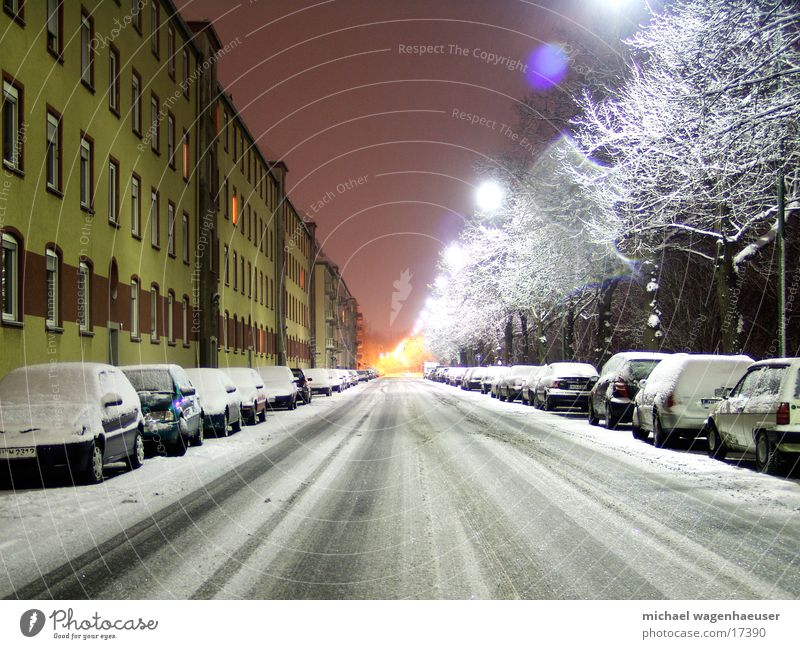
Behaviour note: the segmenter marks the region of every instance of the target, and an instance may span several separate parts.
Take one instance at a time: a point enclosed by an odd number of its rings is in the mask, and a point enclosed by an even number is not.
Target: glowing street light
[[[503,201],[504,193],[500,185],[494,181],[485,181],[480,185],[476,191],[476,202],[479,208],[486,212],[491,212],[495,211],[501,207]]]

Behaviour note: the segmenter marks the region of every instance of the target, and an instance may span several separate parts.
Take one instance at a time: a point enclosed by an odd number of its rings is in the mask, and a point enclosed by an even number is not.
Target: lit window
[[[232,222],[235,227],[238,223],[238,218],[239,214],[238,207],[238,199],[235,187],[234,188],[231,206],[232,218]]]
[[[21,321],[19,305],[19,292],[20,276],[19,272],[20,252],[20,244],[14,236],[3,232],[2,237],[2,317],[4,321],[17,322]]]

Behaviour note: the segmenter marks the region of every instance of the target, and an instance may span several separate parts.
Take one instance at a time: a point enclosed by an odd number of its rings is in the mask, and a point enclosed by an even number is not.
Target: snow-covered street
[[[694,452],[662,450],[633,439],[628,429],[613,431],[590,427],[584,419],[552,414],[417,379],[385,378],[329,398],[319,397],[294,412],[279,412],[227,439],[211,439],[182,458],[150,458],[139,471],[108,473],[105,483],[90,487],[55,487],[0,491],[0,592],[5,598],[426,598],[793,599],[800,596],[800,486],[795,478],[759,475],[747,463],[719,462]]]

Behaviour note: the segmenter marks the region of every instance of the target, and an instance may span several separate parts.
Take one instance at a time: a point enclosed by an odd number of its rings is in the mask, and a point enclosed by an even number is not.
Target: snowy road
[[[0,596],[29,598],[633,598],[795,599],[800,596],[800,487],[796,480],[768,476],[691,453],[660,450],[632,439],[629,432],[590,428],[585,422],[414,379],[382,379],[330,398],[319,398],[294,413],[278,413],[228,439],[212,440],[182,458],[151,458],[141,470],[115,475],[96,487],[32,489],[17,494],[0,490]]]

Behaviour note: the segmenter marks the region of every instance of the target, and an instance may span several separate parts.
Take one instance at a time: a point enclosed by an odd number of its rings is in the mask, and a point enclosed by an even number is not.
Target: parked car
[[[228,367],[222,369],[227,375],[237,388],[241,399],[241,413],[243,422],[253,425],[266,420],[267,400],[267,393],[262,377],[255,369],[244,367]]]
[[[351,386],[357,386],[359,383],[359,379],[357,371],[353,369],[352,369],[347,370],[348,374],[349,374]]]
[[[298,395],[299,399],[305,404],[310,404],[312,397],[312,391],[304,372],[301,368],[290,368],[295,379],[295,383],[297,387]]]
[[[288,410],[296,410],[298,395],[294,376],[289,366],[260,366],[257,370],[264,382],[264,386],[267,393],[267,401],[268,405],[271,409],[278,408],[284,408]]]
[[[537,377],[533,398],[533,406],[548,411],[562,408],[586,410],[588,406],[588,400],[590,392],[598,378],[598,371],[592,364],[575,362],[556,362],[545,365]]]
[[[462,378],[467,370],[467,368],[463,367],[451,367],[448,373],[447,378],[447,384],[451,386],[459,386]]]
[[[144,435],[145,443],[154,447],[156,452],[177,455],[184,455],[188,445],[202,445],[204,440],[204,416],[201,402],[191,381],[182,367],[174,364],[129,365],[121,368],[139,395],[145,422]]]
[[[66,469],[77,482],[93,484],[103,481],[103,465],[124,460],[131,470],[140,467],[144,460],[144,422],[139,398],[127,378],[116,368],[106,364],[82,363],[53,363],[19,367],[8,373],[0,382],[0,459],[12,473],[32,471],[45,475],[53,470]]]
[[[523,379],[520,399],[524,405],[533,405],[534,401],[534,394],[538,378],[545,366],[533,366],[533,367],[527,376]]]
[[[357,374],[358,376],[359,382],[368,382],[372,378],[370,374],[369,370],[363,369],[361,370],[357,370]]]
[[[482,394],[490,394],[492,382],[498,375],[508,370],[508,368],[504,366],[498,366],[487,366],[482,376],[480,388]]]
[[[498,367],[498,371],[493,376],[490,383],[489,393],[492,398],[499,398],[499,392],[502,381],[511,368],[507,365],[502,367]]]
[[[313,368],[304,370],[304,374],[309,384],[311,394],[321,394],[332,397],[333,387],[331,379],[331,371],[326,368]]]
[[[329,382],[333,391],[341,393],[344,389],[342,378],[338,370],[334,369],[328,369],[327,372],[328,372]]]
[[[511,367],[502,379],[498,387],[498,397],[500,401],[507,401],[512,402],[521,396],[522,390],[522,382],[535,367],[531,365],[516,365]]]
[[[481,383],[481,378],[487,369],[483,367],[473,367],[466,372],[461,382],[461,388],[467,391],[471,391],[476,389],[480,389]]]
[[[634,400],[634,410],[632,418],[632,432],[635,439],[646,440],[652,431],[655,447],[669,447],[677,437],[693,438],[705,433],[705,424],[711,407],[720,401],[726,390],[735,387],[754,360],[747,356],[708,355],[679,353],[674,354],[660,362],[645,381],[640,383],[640,388]]]
[[[212,430],[217,437],[228,437],[228,431],[237,432],[241,429],[242,422],[241,407],[241,397],[237,388],[226,373],[220,369],[214,368],[186,368],[186,372],[195,388],[203,404],[204,422],[205,431]]]
[[[606,362],[600,372],[600,376],[589,397],[588,420],[591,425],[597,425],[600,419],[604,419],[607,428],[615,429],[622,423],[631,423],[633,409],[633,401],[639,389],[640,381],[646,380],[658,363],[670,355],[656,352],[638,352],[630,351],[615,354]]]
[[[729,394],[711,410],[705,425],[709,456],[723,460],[730,450],[754,455],[757,467],[762,472],[771,473],[780,468],[788,456],[796,456],[800,451],[800,358],[783,358],[754,362]]]

